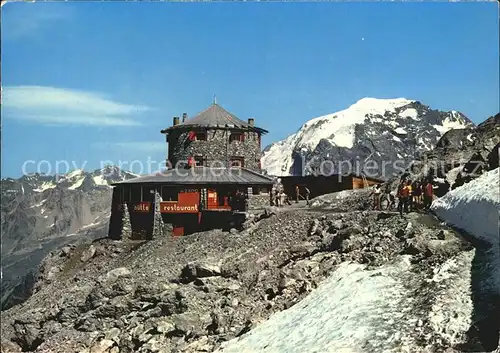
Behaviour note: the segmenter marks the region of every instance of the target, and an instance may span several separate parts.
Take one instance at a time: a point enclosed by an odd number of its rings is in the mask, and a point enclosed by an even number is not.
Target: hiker
[[[309,205],[309,201],[310,191],[307,186],[304,186],[305,192],[306,205],[310,206]]]
[[[399,200],[398,205],[398,210],[401,216],[403,215],[403,208],[406,214],[407,212],[408,214],[408,205],[409,191],[408,184],[403,180],[398,187],[398,196]]]
[[[298,203],[299,201],[300,194],[300,190],[299,185],[296,185],[295,190],[296,195],[296,199],[295,202]]]
[[[409,179],[406,183],[406,187],[408,191],[407,206],[410,212],[411,212],[414,210],[413,199],[413,194],[412,181],[410,180]]]
[[[276,201],[275,203],[276,199],[276,188],[273,186],[271,190],[271,198],[270,202],[271,206],[277,206]]]
[[[394,191],[390,191],[388,194],[388,203],[387,210],[392,211],[392,210],[396,205],[395,206],[396,193]]]
[[[286,194],[285,194],[283,190],[281,190],[280,193],[279,201],[280,203],[280,207],[283,207],[285,203]]]
[[[421,203],[420,200],[421,194],[422,192],[420,183],[417,181],[415,181],[412,186],[412,194],[413,202],[412,202],[415,209],[417,209],[419,208]]]
[[[374,209],[379,210],[381,209],[380,205],[381,197],[381,189],[380,184],[376,184],[372,192],[371,191],[370,196],[373,195],[374,203]]]
[[[424,208],[427,210],[429,210],[432,203],[434,191],[433,193],[433,185],[431,182],[427,181],[424,187]]]
[[[281,182],[281,178],[278,178],[276,186],[277,190],[278,198],[278,206],[281,207],[283,206],[285,199],[284,188],[282,183]]]

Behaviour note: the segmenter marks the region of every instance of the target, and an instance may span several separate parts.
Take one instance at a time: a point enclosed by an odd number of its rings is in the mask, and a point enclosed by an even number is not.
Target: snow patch
[[[400,127],[398,127],[398,128],[394,130],[397,134],[407,134],[407,131],[404,129]]]
[[[229,341],[219,352],[231,353],[276,352],[300,353],[307,352],[396,352],[409,351],[409,343],[402,335],[406,330],[400,325],[406,325],[407,321],[403,319],[405,308],[409,302],[401,274],[412,266],[405,256],[399,263],[384,266],[368,271],[364,265],[343,262],[328,279],[304,299],[289,309],[272,315],[267,321],[259,325],[248,334],[240,338]]]
[[[70,179],[74,177],[79,176],[83,174],[83,170],[81,169],[75,169],[75,170],[67,174],[66,173],[66,178],[69,178]]]
[[[458,116],[455,120],[450,119],[450,117],[446,117],[443,121],[442,125],[431,125],[442,135],[448,131],[454,129],[462,129],[466,127],[466,126]],[[453,117],[457,116],[456,111],[454,115],[452,112]]]
[[[499,238],[500,192],[500,178],[499,167],[451,191],[441,198],[434,201],[432,205],[432,209],[439,218],[456,227],[464,230],[475,237],[491,244],[492,257],[494,258],[492,266],[495,268],[495,288],[500,294],[500,242]]]
[[[459,166],[449,170],[446,174],[446,179],[450,185],[453,185],[458,175],[462,170],[463,166]]]
[[[462,253],[456,257],[447,260],[439,267],[434,270],[433,282],[442,283],[442,291],[434,298],[429,317],[430,328],[445,341],[449,345],[454,345],[465,341],[465,333],[471,327],[473,310],[474,306],[472,302],[471,279],[472,263],[475,251],[471,251]]]
[[[418,113],[416,109],[412,108],[408,108],[401,112],[400,111],[400,115],[404,117],[415,119],[419,118],[418,117]]]
[[[102,177],[102,175],[98,175],[98,176],[93,177],[93,180],[96,185],[108,185],[108,184],[105,178]]]
[[[42,207],[41,206],[48,200],[46,199],[45,199],[40,202],[34,205],[30,206],[30,208]]]
[[[289,170],[293,163],[292,155],[294,146],[296,142],[296,135],[292,135],[287,138],[272,145],[269,150],[264,152],[262,158],[261,157],[263,167],[265,165],[265,169],[268,174],[278,176],[289,175]],[[302,149],[305,151],[308,149],[304,148]]]
[[[69,187],[67,188],[71,190],[72,190],[76,189],[81,186],[85,178],[84,176],[83,176],[79,178]]]
[[[448,223],[465,230],[471,234],[489,242],[498,247],[499,241],[499,223],[500,201],[500,182],[499,167],[466,184],[451,191],[441,198],[434,201],[431,207],[437,215]]]
[[[42,192],[49,189],[55,188],[57,186],[54,183],[50,182],[43,182],[41,186],[33,190],[36,192]]]
[[[434,177],[434,181],[441,184],[445,184],[446,182],[446,180],[444,178]]]

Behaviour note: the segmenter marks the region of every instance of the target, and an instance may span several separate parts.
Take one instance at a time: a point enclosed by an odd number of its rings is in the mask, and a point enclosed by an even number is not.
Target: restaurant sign
[[[139,203],[134,205],[133,207],[133,211],[136,212],[150,212],[151,210],[151,202],[141,202]]]
[[[198,213],[198,203],[188,204],[180,204],[177,202],[161,202],[160,205],[160,209],[161,213]]]

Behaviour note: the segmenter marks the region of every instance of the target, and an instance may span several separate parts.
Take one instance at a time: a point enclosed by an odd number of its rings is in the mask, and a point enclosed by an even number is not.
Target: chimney
[[[185,122],[187,119],[187,113],[183,113],[182,116],[182,123],[186,123]]]
[[[179,125],[179,117],[173,117],[173,124],[174,126]]]
[[[254,126],[254,118],[248,118],[248,125],[252,127]]]

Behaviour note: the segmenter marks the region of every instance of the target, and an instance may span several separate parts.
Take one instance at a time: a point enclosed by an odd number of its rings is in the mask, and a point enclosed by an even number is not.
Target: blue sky
[[[244,120],[255,116],[256,124],[270,131],[263,141],[265,145],[295,132],[308,119],[346,108],[363,97],[393,98],[402,97],[418,100],[439,110],[459,110],[477,123],[499,111],[499,66],[498,7],[497,3],[428,3],[318,3],[248,3],[69,2],[65,3],[13,3],[2,6],[2,176],[20,176],[24,161],[49,161],[54,169],[55,161],[65,160],[75,167],[98,168],[103,160],[115,163],[138,160],[164,161],[167,147],[159,131],[171,124],[173,116],[186,112],[191,116],[206,108],[216,93],[218,103]]]

